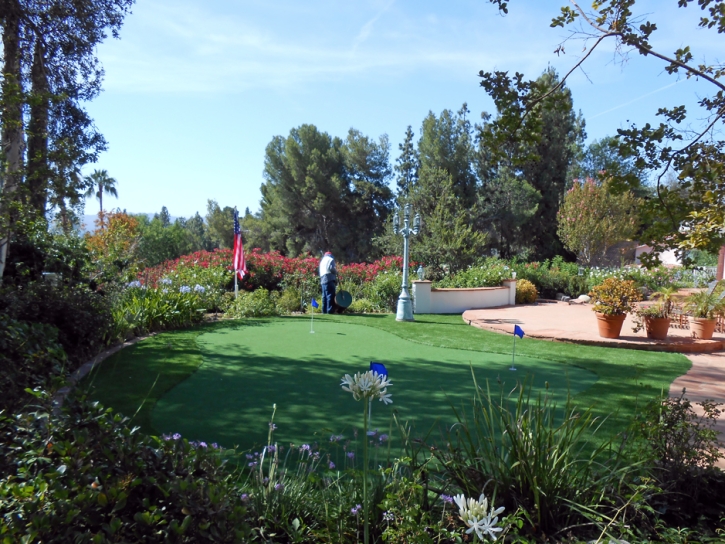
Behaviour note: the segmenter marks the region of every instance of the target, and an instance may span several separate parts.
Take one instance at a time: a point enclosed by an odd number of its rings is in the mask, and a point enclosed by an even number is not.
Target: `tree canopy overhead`
[[[696,78],[709,84],[711,92],[698,100],[700,111],[693,115],[684,106],[662,107],[657,110],[658,122],[618,130],[617,142],[620,155],[625,158],[632,158],[635,169],[653,172],[655,180],[655,196],[646,202],[643,212],[648,227],[642,237],[658,251],[672,246],[681,250],[695,248],[713,250],[722,244],[725,234],[725,163],[724,142],[719,135],[725,114],[725,64],[718,62],[708,64],[696,61],[700,55],[689,46],[683,44],[674,51],[657,50],[652,41],[658,29],[655,13],[642,13],[637,10],[643,3],[636,0],[597,0],[585,7],[575,0],[570,0],[570,4],[562,7],[559,15],[553,18],[551,26],[571,29],[570,38],[582,38],[586,41],[584,51],[557,85],[549,88],[538,86],[518,73],[512,77],[506,72],[480,72],[482,86],[512,104],[512,123],[517,117],[521,123],[539,103],[560,88],[569,76],[589,59],[593,51],[607,43],[614,42],[616,55],[623,61],[631,53],[640,54],[659,64],[670,75]],[[680,8],[701,10],[698,27],[721,34],[725,32],[725,0],[668,0]],[[611,182],[613,191],[632,189],[633,176],[613,174]],[[488,0],[504,13],[508,13],[510,1]],[[673,171],[678,182],[673,186],[666,180]],[[556,52],[561,55],[565,50],[562,43]],[[695,127],[685,121],[695,118]]]

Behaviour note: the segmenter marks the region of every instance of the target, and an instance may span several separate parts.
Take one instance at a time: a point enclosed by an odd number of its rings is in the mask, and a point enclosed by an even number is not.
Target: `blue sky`
[[[478,71],[500,69],[536,77],[550,65],[564,74],[582,52],[582,42],[567,42],[565,56],[552,53],[568,32],[548,26],[566,0],[512,0],[505,18],[486,0],[417,1],[407,0],[306,0],[138,0],[121,31],[121,40],[109,39],[97,49],[106,73],[103,93],[87,107],[110,145],[97,164],[85,167],[84,174],[101,167],[118,180],[119,199],[109,199],[107,205],[137,213],[158,211],[165,204],[173,216],[204,215],[207,199],[255,211],[259,206],[265,147],[274,135],[287,135],[290,129],[308,122],[334,136],[344,137],[351,126],[370,136],[390,135],[391,161],[395,159],[407,125],[412,125],[417,140],[422,120],[429,111],[456,110],[466,101],[475,122],[482,111],[495,112],[491,101],[479,85]],[[624,65],[616,61],[612,44],[593,55],[569,81],[576,107],[586,118],[589,141],[613,134],[630,123],[654,122],[658,106],[693,105],[709,88],[698,82],[666,74],[660,61],[633,54]],[[723,36],[695,28],[699,9],[677,9],[675,0],[638,0],[637,8],[658,23],[655,46],[669,53],[684,45],[691,45],[697,61],[714,61],[723,49]],[[97,213],[98,202],[87,202],[86,213]]]

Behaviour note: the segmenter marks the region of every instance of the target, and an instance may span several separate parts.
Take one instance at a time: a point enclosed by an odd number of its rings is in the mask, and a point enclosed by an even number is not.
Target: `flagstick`
[[[310,333],[313,334],[314,334],[315,331],[313,330],[314,312],[314,308],[311,304],[310,306],[311,310],[311,329]]]
[[[511,371],[515,371],[517,370],[515,367],[515,349],[516,339],[516,335],[514,332],[512,359],[512,365],[510,369]]]

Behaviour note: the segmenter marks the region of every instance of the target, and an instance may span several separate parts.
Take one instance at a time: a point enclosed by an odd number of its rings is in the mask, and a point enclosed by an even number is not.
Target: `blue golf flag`
[[[380,375],[386,376],[388,376],[388,372],[386,368],[383,363],[371,361],[370,364],[370,369],[368,370],[376,372]]]
[[[513,334],[519,337],[519,338],[523,338],[525,334],[523,330],[517,325],[515,325],[514,329]]]
[[[319,308],[319,305],[315,298],[314,297],[311,301],[311,304],[313,308]]]

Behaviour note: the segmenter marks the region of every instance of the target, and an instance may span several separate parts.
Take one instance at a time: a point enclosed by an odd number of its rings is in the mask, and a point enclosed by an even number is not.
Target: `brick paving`
[[[716,332],[711,341],[693,339],[689,330],[670,328],[668,339],[663,341],[647,339],[644,331],[632,332],[632,316],[627,316],[619,339],[604,339],[599,337],[596,317],[590,304],[573,304],[553,301],[533,304],[465,311],[462,318],[471,325],[483,329],[501,333],[512,334],[514,325],[519,325],[528,337],[556,341],[621,348],[682,352],[693,362],[692,368],[684,375],[676,379],[670,386],[670,396],[679,396],[685,387],[687,397],[693,404],[709,398],[725,404],[725,334]],[[717,421],[716,428],[720,433],[721,440],[725,441],[725,412]],[[721,460],[719,467],[725,470],[725,460]]]

